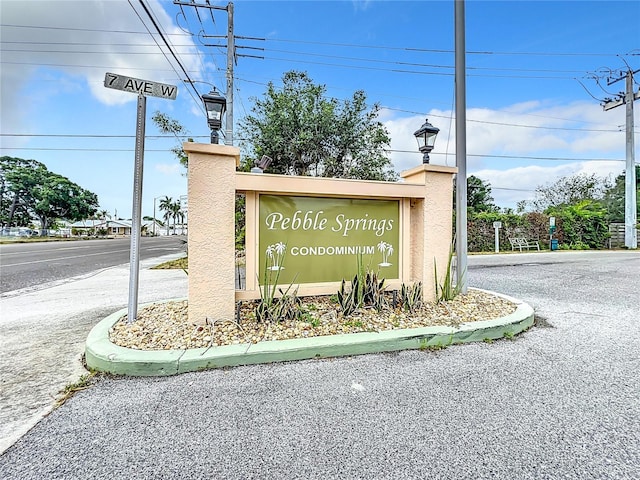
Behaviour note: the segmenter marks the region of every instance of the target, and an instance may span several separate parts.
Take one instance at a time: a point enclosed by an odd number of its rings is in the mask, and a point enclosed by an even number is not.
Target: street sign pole
[[[137,317],[139,273],[139,257],[141,230],[141,214],[145,133],[146,107],[146,96],[153,96],[171,100],[175,100],[177,93],[177,86],[151,81],[134,78],[112,73],[105,73],[104,87],[138,94],[135,151],[134,178],[130,255],[130,274],[128,312],[128,323],[134,322]],[[154,233],[155,231],[155,197],[154,199]]]
[[[139,93],[137,105],[136,136],[133,194],[132,217],[131,243],[130,250],[130,277],[129,288],[128,321],[130,323],[136,320],[137,316],[139,273],[139,256],[141,229],[142,180],[143,176],[145,132],[146,108],[146,97]]]

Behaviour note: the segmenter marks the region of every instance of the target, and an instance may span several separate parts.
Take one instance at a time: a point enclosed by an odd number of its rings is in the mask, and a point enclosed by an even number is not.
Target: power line
[[[438,53],[453,54],[455,50],[443,49],[430,49],[410,47],[395,47],[379,45],[374,45],[310,41],[289,39],[261,38],[255,40],[263,40],[267,42],[279,42],[299,44],[308,44],[335,47],[361,48],[370,49],[380,49],[402,51],[411,51],[433,53]],[[467,50],[465,54],[472,55],[496,55],[519,56],[596,56],[609,57],[614,56],[617,54],[603,53],[583,53],[561,52],[509,52],[487,51],[475,51]],[[640,56],[640,53],[628,53],[624,56]]]
[[[589,162],[593,161],[624,162],[624,159],[587,158],[552,157],[530,156],[502,155],[484,154],[467,154],[468,157],[491,158],[502,158],[516,160],[534,160],[557,161]],[[67,147],[63,148],[49,147],[10,147],[2,146],[0,149],[4,150],[49,151],[80,151],[103,152],[133,152],[133,149],[99,148],[73,148]],[[398,153],[403,153],[420,154],[420,152],[409,150],[388,149],[387,152]],[[152,152],[167,152],[167,149],[145,149],[145,151]],[[429,155],[443,155],[448,156],[448,153],[433,152]]]
[[[319,45],[333,47],[339,46],[340,47],[390,50],[397,51],[404,51],[453,54],[454,50],[444,49],[429,49],[413,47],[397,47],[381,45],[373,45],[329,42],[309,41],[295,39],[246,37],[237,36],[240,38],[244,38],[269,42],[278,42],[300,44]],[[465,53],[469,55],[508,56],[548,56],[569,57],[573,56],[580,57],[608,57],[621,55],[614,53],[584,52],[521,52],[477,51],[469,50]],[[98,29],[44,26],[39,25],[0,24],[0,27],[58,30],[126,34],[135,34],[146,35],[148,32],[130,30]],[[194,34],[178,33],[166,33],[163,35],[193,38]],[[630,52],[621,56],[640,56],[640,53]],[[205,34],[203,38],[212,37]]]
[[[195,97],[190,91],[190,95],[198,106],[200,102],[196,100],[196,96],[199,100],[200,96],[184,66],[171,47],[165,35],[161,30],[159,25],[156,21],[148,7],[145,4],[143,0],[138,0],[160,37],[163,41],[172,56],[186,77],[189,81],[189,85],[195,94]],[[156,41],[155,38],[133,6],[132,0],[128,0],[128,2],[140,20],[148,31],[149,35]],[[158,43],[158,46],[169,63],[173,66]],[[175,74],[178,74],[177,70]],[[203,109],[202,105],[200,108]]]
[[[6,24],[0,24],[0,27],[28,28],[33,29],[47,29],[52,30],[75,31],[107,33],[130,34],[135,34],[146,35],[150,32],[124,30],[102,29],[94,29],[71,27],[62,27],[42,26],[28,25]],[[183,34],[168,34],[166,35],[172,36],[193,37],[193,35]]]
[[[123,135],[89,134],[35,134],[13,133],[0,133],[0,137],[23,137],[46,138],[109,138],[113,139],[118,138],[136,138],[136,135]],[[175,138],[175,135],[145,135],[145,138],[150,139],[158,139]],[[210,135],[187,135],[191,138],[210,138]]]

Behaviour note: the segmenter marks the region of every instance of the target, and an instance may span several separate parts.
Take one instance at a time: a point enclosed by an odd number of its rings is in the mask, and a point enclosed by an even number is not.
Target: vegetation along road
[[[106,268],[127,263],[130,259],[130,237],[125,238],[83,241],[23,243],[0,245],[0,263],[2,270],[0,281],[0,294],[20,289],[39,286],[87,274]],[[140,258],[143,259],[176,253],[184,250],[186,237],[181,236],[142,237],[140,244]]]

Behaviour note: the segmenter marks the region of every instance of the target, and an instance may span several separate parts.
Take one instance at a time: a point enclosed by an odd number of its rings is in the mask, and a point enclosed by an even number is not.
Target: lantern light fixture
[[[206,111],[208,124],[211,130],[211,143],[216,145],[219,141],[219,136],[218,131],[222,126],[222,118],[226,110],[226,98],[214,88],[207,94],[203,94],[202,98]]]
[[[423,164],[429,164],[429,153],[433,150],[439,129],[435,127],[426,119],[424,124],[414,133],[418,143],[419,150],[423,155]]]

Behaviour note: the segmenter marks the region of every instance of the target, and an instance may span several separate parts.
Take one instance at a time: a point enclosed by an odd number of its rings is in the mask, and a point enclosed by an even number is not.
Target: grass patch
[[[184,257],[177,259],[171,260],[155,266],[151,269],[179,269],[188,270],[188,257]]]
[[[56,402],[55,406],[56,408],[61,406],[70,398],[76,393],[82,390],[89,388],[93,383],[93,379],[97,372],[90,372],[90,373],[83,375],[74,383],[69,384],[65,386],[63,390],[61,390],[60,395]]]

